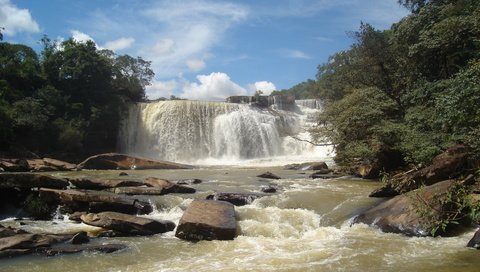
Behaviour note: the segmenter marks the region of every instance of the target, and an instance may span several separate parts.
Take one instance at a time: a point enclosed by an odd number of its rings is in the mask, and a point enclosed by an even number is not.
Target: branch
[[[307,140],[298,138],[294,136],[289,136],[298,141],[301,141],[309,143],[315,146],[331,146],[335,144],[332,143],[323,143],[321,144],[312,142],[312,141]]]

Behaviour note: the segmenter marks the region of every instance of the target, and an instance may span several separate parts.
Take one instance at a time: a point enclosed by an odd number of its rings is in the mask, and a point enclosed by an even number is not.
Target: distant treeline
[[[297,99],[319,98],[326,102],[325,111],[318,117],[319,126],[315,132],[318,140],[325,137],[336,145],[337,161],[347,163],[357,159],[390,161],[391,165],[385,162],[384,167],[395,167],[402,163],[422,164],[427,163],[437,154],[456,143],[466,143],[475,149],[478,156],[480,149],[480,0],[400,0],[399,3],[410,9],[411,13],[387,30],[380,31],[365,23],[361,23],[358,31],[350,33],[354,41],[349,50],[338,52],[329,58],[328,62],[319,66],[316,80],[309,80],[282,92],[293,94]]]
[[[150,62],[139,57],[135,58],[127,55],[117,55],[108,50],[99,50],[92,41],[77,42],[72,39],[57,43],[45,36],[41,41],[43,48],[39,54],[26,45],[0,42],[0,153],[9,153],[20,150],[27,150],[42,154],[62,156],[70,154],[82,155],[114,150],[116,145],[120,119],[128,103],[145,100],[145,86],[149,84],[154,74],[150,67]]]

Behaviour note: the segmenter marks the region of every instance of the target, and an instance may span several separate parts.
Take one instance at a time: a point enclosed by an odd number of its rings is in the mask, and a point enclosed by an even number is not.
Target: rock
[[[66,180],[58,178],[52,176],[36,174],[32,173],[0,173],[0,188],[40,188],[38,187],[47,188],[53,188],[60,189],[65,188],[70,184]]]
[[[0,257],[12,257],[26,254],[31,253],[37,253],[40,248],[40,250],[51,247],[54,244],[60,243],[72,238],[72,235],[64,235],[42,234],[35,234],[27,233],[25,234],[17,234],[17,235],[0,238]]]
[[[44,199],[48,202],[57,202],[69,205],[73,205],[80,208],[79,212],[89,210],[90,212],[113,211],[120,211],[124,213],[135,214],[139,213],[142,214],[146,214],[152,212],[153,210],[152,206],[147,202],[141,201],[137,199],[117,195],[112,193],[106,192],[83,190],[74,190],[70,189],[66,190],[60,190],[41,188],[40,191],[40,197]]]
[[[82,178],[80,179],[69,179],[70,183],[71,183],[76,187],[80,189],[98,190],[110,188],[122,187],[137,186],[141,186],[145,184],[141,181],[129,180],[109,180],[89,179]]]
[[[55,171],[73,171],[77,169],[77,165],[63,161],[58,160],[50,158],[43,158],[43,161],[45,165],[54,167],[58,170]]]
[[[309,176],[310,178],[315,179],[332,179],[342,177],[342,175],[330,174],[321,174],[324,172],[320,171],[315,173],[314,173]]]
[[[87,212],[76,212],[72,213],[69,217],[69,220],[77,222],[81,222],[81,216],[87,214]]]
[[[311,170],[330,170],[325,162],[306,162],[308,163],[295,164],[291,164],[284,166],[284,169],[291,170],[299,170],[304,171]],[[327,172],[329,173],[331,171]]]
[[[194,200],[185,211],[179,222],[175,236],[181,239],[190,241],[211,240],[233,240],[236,234],[236,223],[234,206],[230,203],[221,201],[201,200]]]
[[[226,193],[222,192],[220,193],[215,193],[214,195],[210,195],[205,199],[209,200],[222,201],[228,202],[236,206],[241,206],[245,205],[250,204],[256,199],[264,196],[265,195],[254,193]]]
[[[257,176],[257,177],[271,179],[280,179],[282,178],[270,172],[265,172],[265,173],[258,175]]]
[[[198,184],[204,182],[200,179],[180,179],[182,180],[178,180],[174,181],[176,184],[181,185],[187,185]]]
[[[36,254],[40,254],[48,256],[53,256],[61,254],[70,254],[82,252],[94,252],[107,253],[111,253],[122,250],[127,248],[127,245],[117,244],[111,244],[91,245],[87,245],[81,244],[83,245],[62,244],[58,244],[48,248],[42,248],[36,251]]]
[[[369,194],[369,197],[393,197],[399,194],[398,193],[394,188],[392,188],[390,184],[387,184],[373,191]]]
[[[178,193],[183,194],[189,194],[194,193],[197,191],[195,189],[190,187],[179,185],[178,185],[167,180],[157,178],[153,177],[150,177],[146,179],[144,183],[148,186],[162,189],[162,194]]]
[[[163,233],[174,230],[175,224],[170,221],[159,221],[151,219],[114,212],[103,212],[98,214],[92,213],[81,216],[82,222],[86,224],[120,232],[128,236],[145,235],[151,235],[161,233]]]
[[[418,208],[424,203],[428,203],[435,207],[425,207],[436,216],[441,216],[437,213],[440,211],[447,211],[452,203],[448,202],[440,204],[433,200],[438,198],[447,194],[450,188],[457,182],[453,180],[448,180],[401,195],[395,197],[379,204],[358,215],[354,220],[354,223],[363,223],[375,226],[385,232],[401,233],[410,236],[424,236],[431,235],[433,227],[427,222],[427,218],[419,212]]]
[[[120,172],[119,175],[120,176],[128,176],[128,173],[124,172]]]
[[[7,172],[27,172],[31,169],[28,163],[25,159],[0,159],[0,167],[6,171]]]
[[[88,243],[90,240],[86,232],[84,231],[82,231],[74,235],[70,241],[70,243],[75,245]]]
[[[467,247],[475,248],[476,249],[480,249],[480,229],[478,230],[477,230],[471,240],[468,242]]]
[[[25,231],[20,229],[16,229],[11,227],[5,227],[1,225],[0,226],[0,238],[14,236],[20,234],[25,234],[29,233]]]
[[[380,167],[380,163],[377,161],[365,161],[358,165],[356,169],[356,175],[364,179],[375,179],[379,177],[380,172],[381,168]]]
[[[166,161],[157,161],[145,158],[137,157],[124,154],[112,153],[107,153],[105,154],[101,154],[90,157],[78,165],[78,169],[87,169],[110,170],[128,170],[163,169],[192,169],[193,167],[189,165],[180,164]]]
[[[413,170],[396,175],[389,180],[385,186],[390,186],[396,190],[398,194],[404,193],[419,188],[423,185],[431,185],[440,181],[459,177],[461,175],[465,175],[467,171],[463,171],[469,168],[468,166],[471,153],[470,149],[464,145],[457,145],[435,157],[430,165],[419,170]]]
[[[267,186],[262,186],[260,190],[262,191],[260,192],[267,193],[275,193],[277,192],[277,188],[273,186],[269,185]]]
[[[44,161],[41,159],[29,159],[27,160],[29,167],[29,171],[34,172],[44,172],[57,171],[59,170],[55,167],[50,165],[46,165]]]
[[[164,190],[162,188],[150,187],[118,187],[110,190],[111,191],[116,194],[135,195],[161,195],[165,194]]]

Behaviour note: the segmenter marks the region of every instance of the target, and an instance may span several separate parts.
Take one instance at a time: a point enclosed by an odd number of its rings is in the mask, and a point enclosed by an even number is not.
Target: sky
[[[327,62],[330,55],[349,48],[353,41],[346,33],[358,30],[361,21],[366,22],[381,30],[386,29],[409,13],[394,0],[247,0],[241,1],[211,0],[50,0],[0,0],[0,27],[6,28],[2,31],[5,42],[26,44],[37,50],[41,50],[38,42],[44,34],[53,40],[61,41],[72,37],[78,41],[93,40],[99,49],[109,49],[120,55],[125,54],[151,61],[155,76],[146,92],[149,99],[174,96],[196,100],[220,101],[231,95],[252,95],[257,89],[268,95],[273,90],[287,89],[308,79],[315,79],[318,65]]]

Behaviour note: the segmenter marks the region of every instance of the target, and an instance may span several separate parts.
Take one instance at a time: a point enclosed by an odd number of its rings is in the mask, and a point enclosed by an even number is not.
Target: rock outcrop
[[[189,169],[194,168],[191,166],[172,162],[164,161],[160,161],[117,153],[108,153],[104,154],[101,154],[90,157],[78,165],[78,169],[86,169],[109,170],[130,170],[161,169]]]
[[[454,204],[448,201],[443,202],[434,200],[446,195],[453,188],[457,181],[451,180],[447,180],[419,189],[410,192],[406,194],[400,195],[379,204],[358,215],[354,220],[355,223],[363,223],[375,226],[385,232],[401,233],[410,236],[423,236],[432,235],[432,230],[436,227],[430,221],[434,218],[442,218],[443,214],[449,212],[449,210],[455,207]],[[429,218],[426,217],[425,212],[429,213]]]
[[[99,190],[110,188],[122,187],[141,186],[145,184],[141,181],[131,180],[109,180],[91,179],[79,178],[77,179],[69,179],[69,182],[73,184],[76,188],[80,189]]]
[[[172,193],[187,194],[195,193],[196,191],[195,189],[190,187],[176,184],[164,179],[161,179],[153,177],[148,177],[144,182],[144,184],[150,187],[158,188],[162,190],[162,194],[168,194]]]
[[[307,171],[312,170],[316,171],[323,170],[330,170],[325,162],[306,162],[308,163],[292,164],[286,165],[285,164],[284,169],[291,170],[296,170]]]
[[[233,240],[236,235],[236,223],[234,206],[230,203],[221,201],[201,200],[194,200],[185,211],[179,222],[175,236],[181,239],[190,241],[211,240]]]
[[[160,221],[136,216],[113,212],[104,212],[100,213],[91,213],[80,216],[81,221],[86,224],[112,230],[118,233],[121,233],[126,236],[151,235],[161,233],[163,233],[174,230],[175,224],[170,221]]]
[[[46,188],[54,188],[59,189],[66,188],[69,184],[67,180],[58,178],[51,176],[32,173],[0,173],[0,188],[37,188],[41,187]]]
[[[228,202],[236,206],[243,206],[249,204],[250,204],[256,199],[264,196],[266,195],[255,193],[232,193],[218,192],[212,195],[208,195],[206,199],[208,200],[223,201]]]

